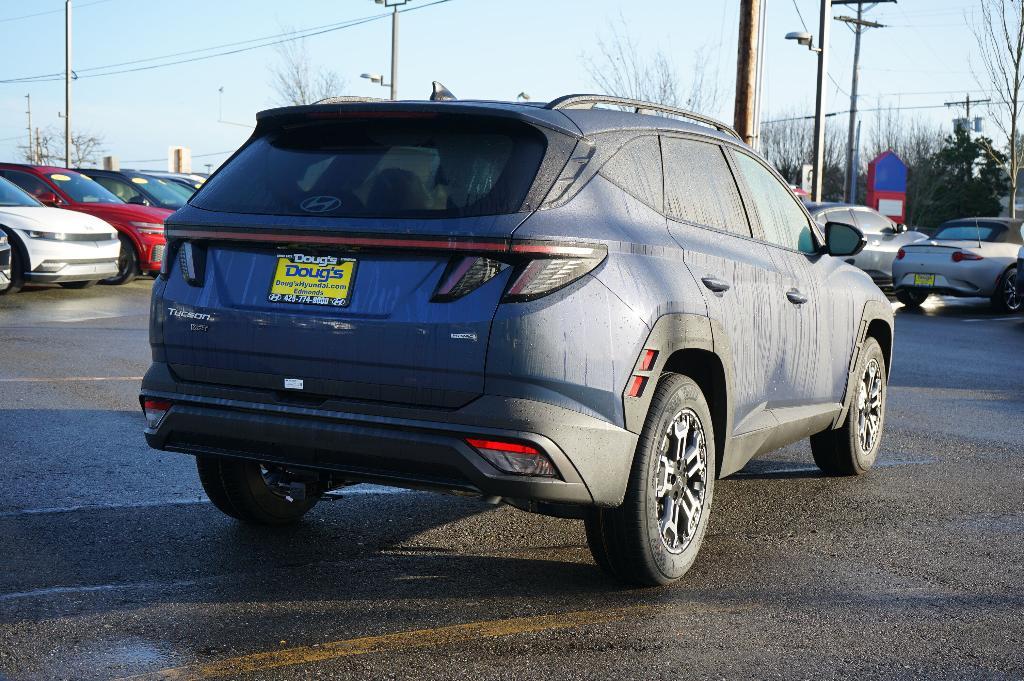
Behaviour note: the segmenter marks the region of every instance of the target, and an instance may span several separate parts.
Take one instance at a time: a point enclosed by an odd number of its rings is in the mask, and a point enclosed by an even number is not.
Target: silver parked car
[[[924,233],[908,229],[905,224],[897,223],[868,207],[849,204],[824,202],[820,203],[804,202],[808,209],[818,224],[823,228],[827,222],[838,222],[857,226],[863,233],[868,245],[856,256],[845,260],[868,273],[879,288],[889,291],[892,287],[892,264],[900,248],[909,244],[927,239]]]
[[[967,218],[944,222],[928,240],[905,246],[900,249],[892,266],[896,298],[908,307],[919,307],[932,293],[962,297],[989,297],[994,308],[1001,312],[1016,312],[1022,308],[1022,300],[1016,287],[1018,268],[1018,252],[1024,241],[1021,232],[1022,221],[1005,218]]]

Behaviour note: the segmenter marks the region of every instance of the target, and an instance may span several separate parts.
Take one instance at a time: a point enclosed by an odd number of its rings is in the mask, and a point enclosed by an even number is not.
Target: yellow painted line
[[[461,624],[431,629],[424,629],[323,643],[315,646],[305,646],[228,658],[216,661],[166,669],[125,678],[120,681],[176,681],[214,679],[269,669],[309,664],[353,656],[462,643],[483,639],[571,628],[618,621],[650,609],[651,605],[624,608],[584,611]]]

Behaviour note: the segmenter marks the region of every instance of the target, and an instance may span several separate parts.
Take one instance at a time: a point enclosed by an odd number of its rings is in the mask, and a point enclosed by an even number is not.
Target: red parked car
[[[164,221],[173,211],[161,208],[126,203],[84,174],[65,168],[6,163],[0,163],[0,175],[23,189],[45,205],[63,208],[90,214],[105,220],[120,232],[121,246],[118,274],[104,283],[126,284],[142,273],[156,274],[160,268],[165,249]]]

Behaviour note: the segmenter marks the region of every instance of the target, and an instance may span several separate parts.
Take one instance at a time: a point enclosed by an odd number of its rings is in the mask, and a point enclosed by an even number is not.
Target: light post
[[[72,75],[71,64],[72,58],[71,54],[72,34],[72,0],[66,0],[65,11],[66,64],[65,77],[65,167],[71,168],[72,131],[71,126],[71,85]]]
[[[818,54],[816,105],[814,131],[814,157],[811,200],[820,203],[823,199],[825,111],[826,96],[825,81],[827,74],[827,65],[830,21],[832,0],[821,0],[821,8],[818,47],[814,47],[814,37],[806,32],[791,32],[785,36],[787,40],[795,40],[799,44]]]
[[[399,12],[398,8],[411,0],[375,0],[375,4],[380,4],[387,8],[392,8],[391,60],[391,66],[390,99],[393,101],[397,100],[398,40],[399,18]],[[379,81],[381,85],[384,85],[382,77]],[[366,73],[361,77],[367,77]]]
[[[384,83],[384,78],[382,74],[362,73],[360,76],[361,78],[370,80],[372,84],[373,82],[383,87],[392,87],[392,100],[394,93],[393,83]]]

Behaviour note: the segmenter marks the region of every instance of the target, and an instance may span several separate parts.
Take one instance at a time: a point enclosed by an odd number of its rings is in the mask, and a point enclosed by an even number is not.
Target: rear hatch
[[[254,137],[168,223],[175,258],[169,263],[166,288],[155,312],[159,337],[171,368],[185,380],[277,390],[282,398],[315,399],[334,397],[449,408],[461,406],[482,392],[486,349],[492,318],[515,268],[488,256],[508,253],[511,234],[529,213],[531,197],[547,189],[535,186],[557,175],[576,140],[563,133],[505,116],[453,115],[407,110],[393,104],[391,113],[359,110],[349,115],[290,115],[261,120]]]

